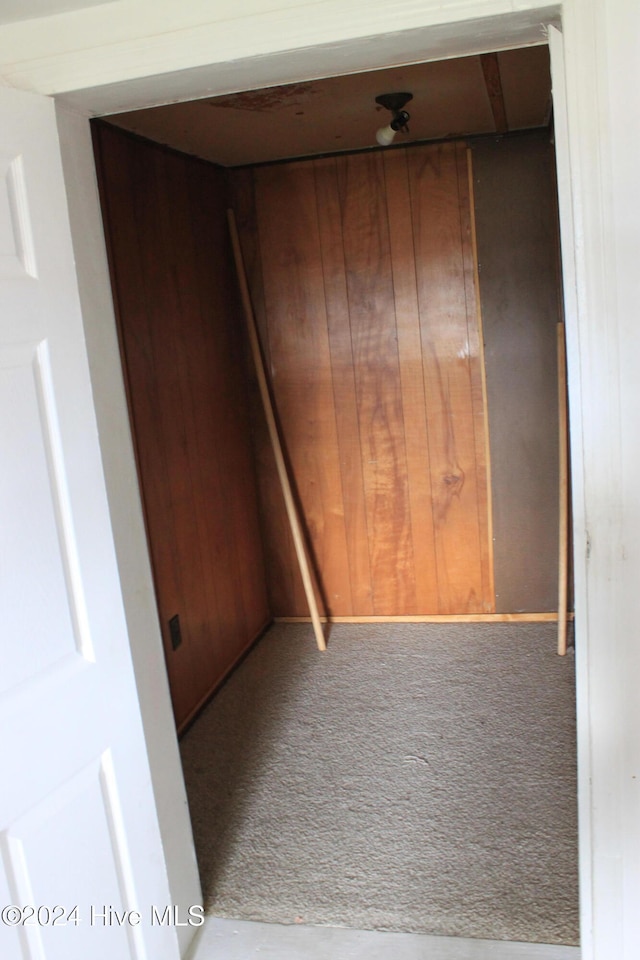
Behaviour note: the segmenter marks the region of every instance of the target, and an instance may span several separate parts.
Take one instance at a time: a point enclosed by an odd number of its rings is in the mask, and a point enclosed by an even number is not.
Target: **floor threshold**
[[[249,960],[259,956],[261,960],[390,960],[515,960],[580,960],[580,947],[433,936],[416,934],[353,930],[344,928],[278,924],[208,917],[185,960]]]

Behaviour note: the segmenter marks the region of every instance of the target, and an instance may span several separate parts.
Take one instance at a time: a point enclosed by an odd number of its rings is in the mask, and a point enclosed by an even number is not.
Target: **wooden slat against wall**
[[[297,563],[291,562],[296,554],[277,477],[276,466],[250,353],[247,348],[245,366],[248,371],[251,427],[255,454],[260,506],[260,518],[271,609],[286,609],[294,596],[301,605],[304,591]],[[233,171],[230,186],[246,272],[251,293],[252,304],[267,369],[271,370],[268,329],[266,316],[260,242],[257,221],[253,169]]]
[[[467,179],[464,148],[448,145],[257,168],[253,174],[263,289],[250,279],[255,308],[265,314],[264,342],[270,358],[276,402],[331,615],[354,616],[492,611],[493,607],[489,557],[484,422]],[[305,612],[298,586],[278,581],[278,573],[294,566],[288,547],[279,541],[271,591],[276,615]],[[266,482],[268,512],[274,512],[274,476]],[[248,205],[247,172],[240,177],[243,204]]]
[[[474,429],[475,444],[479,541],[483,582],[483,597],[490,598],[491,609],[495,609],[495,596],[493,562],[493,534],[490,454],[484,350],[484,342],[479,285],[479,272],[475,220],[475,208],[473,190],[472,151],[460,143],[456,148],[458,172],[459,202],[465,281],[465,289]]]
[[[309,562],[309,556],[302,527],[299,507],[295,500],[289,471],[284,456],[280,429],[278,425],[266,371],[248,285],[234,211],[228,209],[228,224],[251,354],[259,388],[262,407],[268,429],[270,442],[272,446],[291,533],[318,649],[326,651],[326,643],[319,617],[317,581]]]
[[[565,329],[564,322],[557,322],[558,409],[559,453],[559,501],[558,584],[558,632],[557,653],[562,656],[567,654],[567,631],[569,560],[568,552],[569,540],[569,485],[567,383]]]
[[[421,318],[425,389],[428,418],[432,499],[440,613],[493,611],[493,597],[487,589],[488,578],[483,569],[488,553],[485,541],[486,521],[479,522],[480,515],[486,512],[486,479],[478,481],[486,469],[482,453],[476,446],[477,411],[474,407],[474,367],[479,364],[477,345],[470,342],[467,310],[475,317],[475,302],[467,299],[466,290],[469,236],[462,231],[460,215],[461,193],[456,144],[442,144],[423,151],[411,151],[408,155],[411,187],[419,305]]]
[[[244,392],[235,291],[227,237],[225,175],[211,166],[137,140],[102,124],[96,128],[102,194],[127,384],[156,590],[176,719],[182,726],[264,626],[268,616]],[[173,652],[169,641],[168,620],[177,613],[180,617],[183,644]]]

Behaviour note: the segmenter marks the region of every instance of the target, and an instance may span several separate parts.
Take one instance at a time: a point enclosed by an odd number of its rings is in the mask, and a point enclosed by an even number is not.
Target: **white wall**
[[[570,296],[577,309],[568,316],[569,366],[575,493],[575,515],[581,867],[584,960],[635,960],[640,954],[640,698],[638,694],[640,601],[639,386],[636,357],[640,356],[640,245],[638,227],[640,196],[636,159],[640,142],[640,4],[635,0],[567,0],[552,7],[535,0],[328,0],[303,4],[295,0],[182,0],[121,0],[103,7],[0,28],[0,75],[4,82],[49,94],[62,93],[67,101],[90,112],[107,112],[134,106],[274,83],[539,41],[543,26],[560,15],[564,36],[568,122],[567,177],[561,183],[561,200],[573,200],[575,234],[564,234],[565,256],[575,257],[566,275],[576,277]],[[112,411],[114,428],[121,429],[122,411]],[[147,611],[146,630],[156,630]],[[129,501],[131,491],[118,494]]]

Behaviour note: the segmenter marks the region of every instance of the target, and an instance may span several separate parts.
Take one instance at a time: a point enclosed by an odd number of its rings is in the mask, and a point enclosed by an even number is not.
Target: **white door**
[[[178,956],[175,917],[168,911],[168,887],[133,674],[107,506],[77,292],[53,101],[2,87],[0,91],[0,755],[0,956],[5,960],[126,960],[174,960]]]

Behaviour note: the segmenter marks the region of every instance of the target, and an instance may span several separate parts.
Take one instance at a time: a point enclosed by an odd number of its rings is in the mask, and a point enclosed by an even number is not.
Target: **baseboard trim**
[[[351,623],[355,624],[378,623],[467,623],[530,622],[558,622],[558,614],[554,612],[532,613],[501,613],[479,614],[435,615],[380,616],[348,617],[334,616],[321,618],[322,623]],[[274,623],[311,623],[311,617],[274,617]],[[569,612],[568,619],[573,620],[575,615]]]

